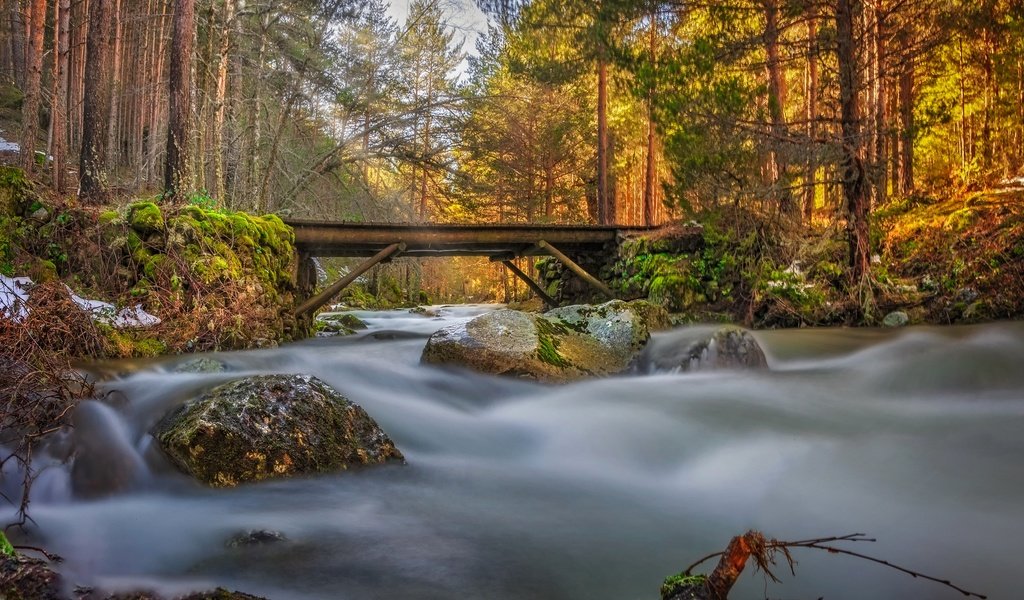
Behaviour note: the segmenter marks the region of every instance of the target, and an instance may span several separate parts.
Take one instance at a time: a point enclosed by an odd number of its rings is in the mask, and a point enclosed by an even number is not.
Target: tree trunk
[[[110,112],[111,96],[109,63],[111,30],[113,19],[113,0],[91,0],[89,4],[89,25],[84,72],[90,75],[84,78],[81,151],[80,156],[80,197],[91,202],[102,202],[106,187],[105,156],[106,127]]]
[[[837,36],[837,58],[840,94],[842,143],[844,154],[842,164],[842,186],[845,200],[850,254],[849,260],[854,284],[858,284],[868,276],[870,263],[870,245],[868,219],[870,212],[870,199],[862,152],[861,131],[861,114],[858,96],[858,65],[854,34],[855,12],[860,10],[860,0],[837,0],[835,15]]]
[[[22,112],[21,163],[26,172],[34,170],[36,142],[39,135],[39,110],[41,102],[42,82],[43,47],[46,19],[46,0],[31,0],[30,11],[27,24],[31,34],[28,38],[26,63],[27,71],[24,101]]]
[[[912,193],[914,188],[913,173],[914,150],[913,146],[914,132],[914,117],[913,113],[914,103],[914,62],[912,56],[906,56],[899,79],[899,97],[898,101],[900,118],[897,177],[899,194],[906,196]],[[904,50],[909,54],[910,41],[908,33],[904,32],[901,36],[901,40]]]
[[[25,45],[24,30],[24,25],[20,10],[20,0],[8,0],[9,4],[9,12],[8,16],[10,28],[10,33],[9,44],[11,57],[12,77],[17,85],[20,87],[24,86]]]
[[[169,87],[169,112],[166,160],[164,178],[164,188],[169,195],[177,195],[186,191],[190,184],[188,156],[191,108],[191,68],[195,30],[194,15],[194,0],[175,0],[174,4]]]
[[[768,106],[774,140],[769,162],[769,177],[773,194],[778,200],[781,213],[796,217],[797,207],[784,181],[788,163],[780,150],[783,145],[782,140],[785,136],[785,118],[784,111],[786,90],[782,74],[779,50],[779,12],[777,0],[764,0],[764,8],[766,23],[764,40],[766,55],[766,72],[768,83]]]
[[[608,65],[604,59],[600,59],[598,63],[597,128],[597,201],[598,220],[600,224],[610,224],[615,216],[610,214],[610,202],[608,190],[608,155],[607,106]]]
[[[59,0],[58,15],[58,31],[55,82],[54,107],[52,113],[51,127],[53,134],[53,183],[56,192],[62,193],[66,186],[67,164],[67,115],[69,83],[69,64],[70,54],[69,49],[71,0]]]
[[[818,39],[817,16],[813,7],[807,18],[808,36],[807,61],[806,104],[807,133],[809,142],[809,149],[806,155],[805,172],[805,182],[803,206],[803,218],[805,223],[810,225],[812,220],[815,206],[817,187],[817,163],[816,140],[818,133],[817,123],[818,115],[819,68],[818,59],[819,52],[818,45]]]
[[[888,185],[887,170],[888,161],[886,144],[887,136],[886,130],[888,121],[885,82],[886,75],[885,38],[886,33],[883,14],[877,2],[874,4],[872,20],[874,49],[872,57],[874,78],[872,84],[874,103],[873,107],[874,159],[872,167],[874,196],[876,205],[881,205],[885,202]]]
[[[990,176],[993,165],[993,153],[992,126],[994,107],[994,95],[992,91],[995,84],[995,65],[994,56],[995,52],[994,33],[989,25],[983,29],[982,38],[982,46],[983,52],[982,67],[984,75],[984,104],[981,147],[982,153],[982,165],[983,177]]]
[[[656,133],[654,112],[655,94],[655,89],[653,83],[648,90],[647,105],[647,143],[645,173],[643,197],[643,224],[649,226],[654,224],[654,212],[656,169],[655,158],[655,137]],[[657,58],[656,54],[657,28],[657,13],[653,4],[649,16],[650,21],[649,32],[649,53],[652,69],[655,68]]]
[[[122,103],[122,96],[121,91],[123,83],[122,66],[122,38],[123,26],[121,14],[122,0],[115,0],[113,13],[114,17],[112,59],[113,59],[111,93],[112,100],[111,105],[111,110],[107,125],[107,142],[106,146],[108,151],[107,160],[108,168],[112,168],[120,163],[121,151],[119,140],[121,133],[118,122]]]
[[[234,0],[225,0],[224,11],[224,26],[220,37],[216,93],[216,106],[214,124],[214,147],[213,151],[214,165],[215,193],[217,198],[222,202],[226,202],[226,186],[224,166],[224,134],[226,107],[229,58],[229,53],[231,49],[231,34],[235,18],[234,12],[235,6]]]

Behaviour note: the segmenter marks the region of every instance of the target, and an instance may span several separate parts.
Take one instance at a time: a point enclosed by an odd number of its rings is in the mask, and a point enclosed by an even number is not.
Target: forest
[[[854,282],[871,277],[871,256],[882,251],[872,214],[925,198],[944,200],[1019,179],[1024,158],[1024,7],[1015,0],[739,1],[724,3],[625,1],[480,2],[488,18],[472,49],[450,19],[461,7],[430,0],[411,2],[406,22],[396,23],[383,0],[279,3],[108,0],[61,2],[5,0],[0,56],[5,135],[21,145],[20,165],[59,194],[77,193],[83,203],[104,203],[114,198],[152,196],[245,211],[334,220],[376,221],[664,224],[699,217],[724,206],[744,209],[747,220],[785,224],[789,237],[840,228],[850,247],[842,268]]]
[[[1019,589],[1016,540],[1021,538],[1024,317],[1024,0],[0,0],[0,524],[0,598],[66,600],[424,598],[640,598],[679,600],[769,597],[908,598],[1010,597]],[[339,251],[321,228],[417,232],[426,243],[394,238]],[[479,238],[443,247],[441,231]],[[530,241],[494,241],[512,230],[530,232]]]

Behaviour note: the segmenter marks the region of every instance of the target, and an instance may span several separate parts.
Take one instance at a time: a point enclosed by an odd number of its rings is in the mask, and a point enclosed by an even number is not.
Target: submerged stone
[[[764,369],[768,366],[765,354],[750,331],[735,326],[698,326],[674,330],[669,334],[655,338],[645,349],[639,358],[638,369],[642,372],[660,372],[693,371],[720,369]]]
[[[319,379],[306,375],[267,375],[243,378],[221,385],[169,413],[155,428],[154,435],[163,451],[178,468],[209,486],[225,487],[277,477],[339,471],[404,459],[401,452],[366,412]]]
[[[287,541],[287,537],[283,533],[270,530],[252,530],[239,533],[231,537],[225,544],[227,548],[235,548],[257,546]]]
[[[227,364],[219,360],[207,357],[197,357],[186,361],[177,365],[173,368],[173,373],[220,373],[228,370]]]
[[[896,328],[906,326],[909,322],[909,317],[907,313],[903,311],[894,311],[887,314],[884,318],[882,323],[884,327],[891,328]]]

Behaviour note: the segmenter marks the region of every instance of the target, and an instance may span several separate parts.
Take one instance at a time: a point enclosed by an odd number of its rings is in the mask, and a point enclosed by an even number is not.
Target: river
[[[316,339],[275,349],[214,355],[231,367],[221,374],[175,373],[173,368],[189,356],[96,367],[117,375],[101,385],[112,405],[87,405],[77,440],[137,464],[135,488],[98,500],[73,499],[68,468],[56,463],[38,479],[31,514],[38,525],[37,542],[67,559],[60,569],[75,583],[118,588],[150,587],[170,592],[221,585],[278,600],[403,598],[570,599],[656,599],[661,580],[752,527],[783,540],[863,532],[879,541],[846,546],[999,598],[1019,598],[1024,506],[1024,323],[889,331],[835,329],[756,332],[772,366],[768,372],[654,373],[553,386],[421,366],[418,358],[429,333],[444,325],[491,309],[485,306],[443,307],[439,318],[396,312],[356,312],[371,328],[352,337]],[[215,490],[203,488],[168,469],[147,431],[166,410],[222,382],[257,372],[315,374],[365,408],[393,438],[409,464]],[[784,599],[962,598],[953,590],[850,557],[796,549],[796,577],[780,564],[781,585],[747,572],[731,597]],[[230,549],[224,541],[250,528],[279,531],[288,541]],[[675,332],[656,334],[659,345],[670,346]]]

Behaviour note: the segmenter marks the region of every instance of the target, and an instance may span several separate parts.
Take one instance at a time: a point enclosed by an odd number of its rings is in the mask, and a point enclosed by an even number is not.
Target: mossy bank
[[[37,195],[18,169],[0,166],[0,272],[9,276],[30,276],[37,282],[61,279],[80,295],[128,306],[139,305],[162,320],[161,326],[144,330],[128,331],[108,329],[107,333],[114,346],[111,355],[153,355],[169,352],[237,349],[272,345],[303,335],[292,313],[295,304],[296,272],[293,231],[276,215],[255,216],[192,205],[130,199],[102,208],[80,206],[73,201]]]

